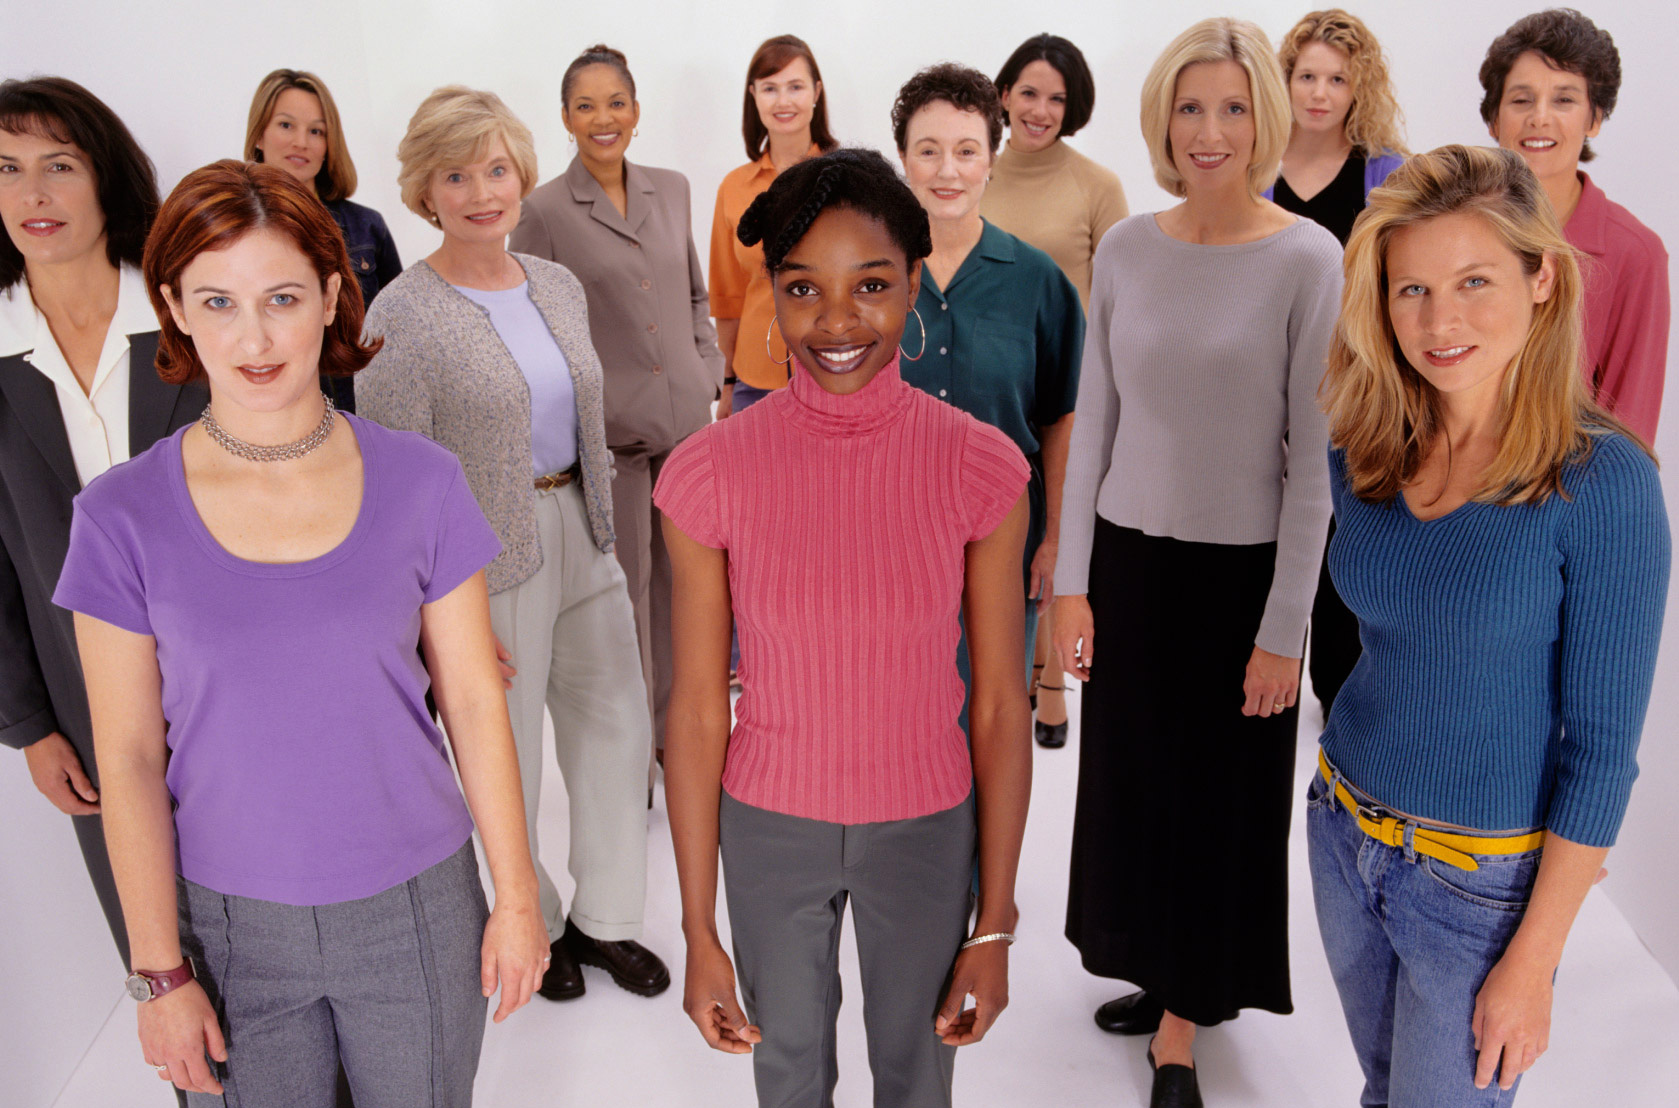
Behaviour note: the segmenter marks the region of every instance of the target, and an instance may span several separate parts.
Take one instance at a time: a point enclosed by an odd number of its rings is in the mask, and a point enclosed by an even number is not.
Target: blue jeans
[[[1471,1026],[1477,992],[1512,938],[1525,912],[1539,865],[1541,850],[1504,856],[1477,855],[1479,870],[1465,871],[1402,847],[1389,847],[1365,835],[1318,774],[1307,793],[1308,854],[1320,930],[1354,1047],[1367,1080],[1360,1103],[1368,1108],[1501,1108],[1513,1104],[1517,1087],[1501,1091],[1496,1076],[1486,1089],[1476,1089],[1473,1082],[1477,1059]]]

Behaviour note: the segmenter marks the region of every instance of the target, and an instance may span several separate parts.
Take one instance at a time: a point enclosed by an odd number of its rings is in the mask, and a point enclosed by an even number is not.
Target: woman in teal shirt
[[[979,71],[947,62],[921,71],[900,89],[892,113],[894,135],[909,185],[928,213],[934,251],[924,264],[916,311],[921,323],[906,330],[901,371],[904,380],[1002,430],[1025,454],[1032,468],[1025,582],[1027,657],[1031,656],[1038,615],[1053,599],[1053,570],[1057,553],[1061,491],[1076,398],[1085,321],[1077,290],[1048,255],[980,218],[980,201],[1002,138],[1003,111],[994,83]],[[966,681],[966,642],[957,657]]]

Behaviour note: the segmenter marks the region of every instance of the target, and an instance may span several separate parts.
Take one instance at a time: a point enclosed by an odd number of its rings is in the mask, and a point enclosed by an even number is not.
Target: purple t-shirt
[[[170,755],[165,779],[174,800],[180,871],[185,878],[222,893],[298,905],[318,905],[366,897],[401,883],[451,855],[470,835],[472,823],[424,700],[430,681],[417,655],[421,606],[451,592],[494,559],[501,545],[479,509],[454,455],[424,437],[346,415],[364,458],[360,512],[347,539],[327,554],[295,564],[258,563],[235,557],[216,542],[190,500],[181,459],[182,430],[95,480],[77,497],[68,551],[54,603],[156,640]]]

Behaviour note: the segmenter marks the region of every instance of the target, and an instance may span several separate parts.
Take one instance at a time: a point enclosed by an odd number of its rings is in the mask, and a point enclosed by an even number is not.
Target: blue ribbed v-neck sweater
[[[1348,488],[1343,451],[1331,449],[1330,474],[1337,528],[1329,553],[1330,572],[1341,596],[1359,619],[1363,655],[1337,698],[1322,741],[1328,758],[1350,782],[1380,801],[1418,817],[1491,831],[1544,827],[1568,840],[1597,847],[1613,845],[1637,771],[1635,756],[1650,696],[1669,575],[1671,540],[1656,467],[1638,447],[1619,434],[1596,434],[1591,455],[1567,468],[1562,483],[1570,498],[1553,495],[1542,504],[1505,506],[1473,502],[1433,521],[1418,521],[1400,496],[1382,504],[1360,501]]]

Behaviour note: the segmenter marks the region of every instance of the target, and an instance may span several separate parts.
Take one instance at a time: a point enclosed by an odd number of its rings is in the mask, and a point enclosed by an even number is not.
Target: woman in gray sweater
[[[1286,935],[1286,856],[1300,663],[1328,514],[1325,422],[1315,403],[1341,290],[1339,245],[1330,233],[1265,201],[1291,127],[1287,90],[1264,34],[1250,23],[1217,18],[1197,24],[1167,47],[1144,83],[1143,119],[1156,179],[1184,203],[1117,223],[1097,248],[1084,362],[1064,494],[1055,627],[1057,644],[1073,675],[1086,682],[1067,932],[1091,973],[1133,981],[1144,990],[1101,1007],[1096,1020],[1108,1031],[1158,1034],[1151,1048],[1155,1105],[1199,1105],[1191,1052],[1196,1025],[1218,1024],[1246,1007],[1291,1012]]]
[[[487,570],[492,627],[511,670],[508,697],[523,786],[525,816],[553,961],[538,992],[550,1000],[572,999],[585,992],[579,964],[599,965],[627,990],[650,997],[669,987],[668,969],[638,941],[644,913],[647,764],[650,726],[631,607],[614,545],[600,362],[591,342],[584,292],[576,277],[558,264],[506,251],[505,241],[538,177],[531,134],[496,95],[453,86],[438,89],[419,106],[400,145],[402,200],[444,233],[442,247],[384,288],[367,315],[366,330],[386,342],[360,376],[356,395],[361,415],[388,426],[423,433],[458,455],[471,489],[503,546]],[[570,870],[578,885],[568,918],[538,852],[536,829],[544,708],[551,712],[570,804]]]

